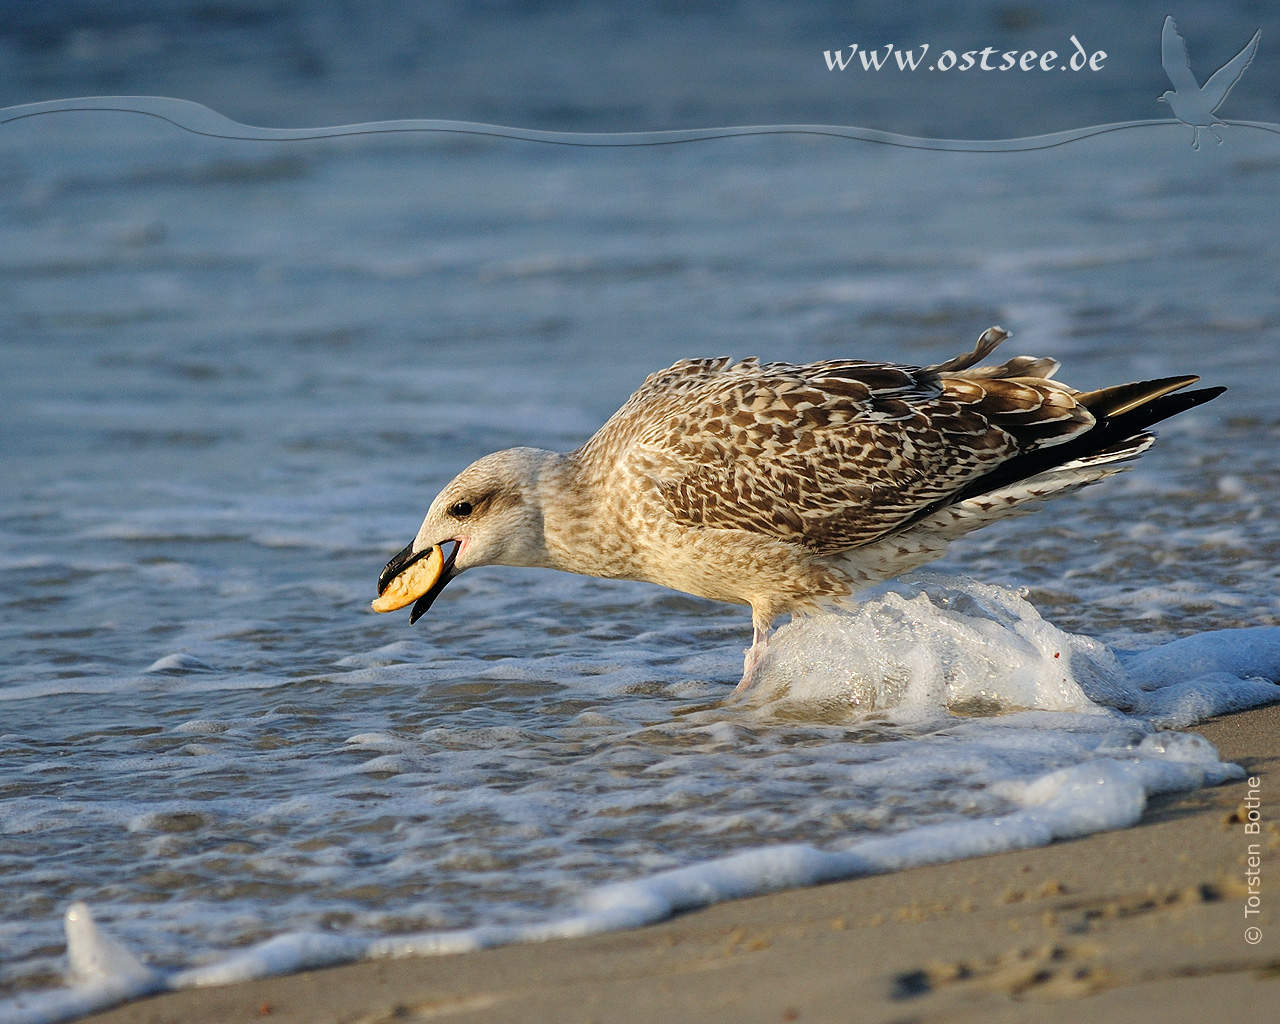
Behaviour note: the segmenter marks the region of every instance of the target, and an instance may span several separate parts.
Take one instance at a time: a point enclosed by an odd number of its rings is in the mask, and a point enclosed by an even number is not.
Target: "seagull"
[[[375,611],[392,611],[412,604],[411,625],[425,613],[450,581],[466,570],[487,565],[545,567],[597,577],[646,581],[709,599],[751,606],[754,631],[738,690],[750,687],[776,618],[814,614],[845,606],[858,590],[941,556],[952,539],[1115,473],[1154,442],[1148,426],[1216,398],[1225,387],[1183,391],[1197,376],[1176,376],[1082,392],[1052,379],[1060,364],[1054,359],[1018,356],[998,366],[976,365],[1010,335],[997,325],[983,332],[972,351],[932,366],[840,359],[797,365],[725,358],[684,359],[652,375],[584,446],[566,455],[524,446],[487,455],[460,472],[432,502],[415,538],[380,573]]]
[[[1162,31],[1162,65],[1175,89],[1164,92],[1157,100],[1168,104],[1173,114],[1184,123],[1193,127],[1193,149],[1199,150],[1201,129],[1207,129],[1221,145],[1223,140],[1213,129],[1224,124],[1214,114],[1253,59],[1260,39],[1260,30],[1256,31],[1250,42],[1230,61],[1221,68],[1201,87],[1191,71],[1185,41],[1178,32],[1173,16],[1166,16]]]

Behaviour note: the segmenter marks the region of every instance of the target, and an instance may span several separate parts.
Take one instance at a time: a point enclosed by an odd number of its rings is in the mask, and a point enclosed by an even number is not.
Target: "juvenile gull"
[[[1054,359],[1019,356],[999,366],[976,366],[1009,335],[992,326],[970,352],[931,367],[843,359],[796,365],[724,358],[682,360],[650,377],[586,444],[568,455],[521,447],[485,456],[461,472],[434,500],[415,539],[389,562],[379,578],[377,610],[388,611],[413,603],[411,624],[427,610],[448,582],[466,569],[486,565],[545,567],[599,577],[646,581],[711,599],[751,606],[754,632],[739,690],[749,685],[775,619],[784,614],[806,615],[838,606],[860,588],[902,573],[943,554],[951,539],[1113,474],[1153,443],[1149,425],[1213,399],[1224,387],[1177,393],[1199,377],[1179,376],[1081,392],[1051,379],[1059,364]]]

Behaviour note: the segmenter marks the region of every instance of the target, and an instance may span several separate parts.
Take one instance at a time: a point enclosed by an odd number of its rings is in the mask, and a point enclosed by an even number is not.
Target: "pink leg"
[[[755,679],[760,665],[767,650],[769,630],[756,624],[754,628],[752,646],[747,650],[744,661],[744,673],[734,692],[735,694],[743,692],[751,686]]]

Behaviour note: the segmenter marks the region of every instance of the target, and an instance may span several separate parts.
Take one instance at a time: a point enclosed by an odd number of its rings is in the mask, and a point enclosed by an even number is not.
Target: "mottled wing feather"
[[[1053,361],[1019,357],[1000,367],[949,368],[964,357],[938,367],[920,368],[896,364],[840,360],[801,365],[723,359],[683,360],[651,376],[590,443],[606,458],[619,459],[650,480],[672,518],[682,526],[741,530],[799,541],[817,554],[835,554],[882,537],[1022,451],[1065,441],[1095,422],[1071,389],[1046,379],[1057,368]]]

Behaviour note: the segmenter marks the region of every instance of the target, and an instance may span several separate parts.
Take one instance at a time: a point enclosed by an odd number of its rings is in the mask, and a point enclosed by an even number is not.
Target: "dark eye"
[[[448,514],[452,517],[459,519],[465,518],[471,515],[473,510],[472,503],[465,501],[453,504],[448,510]]]

